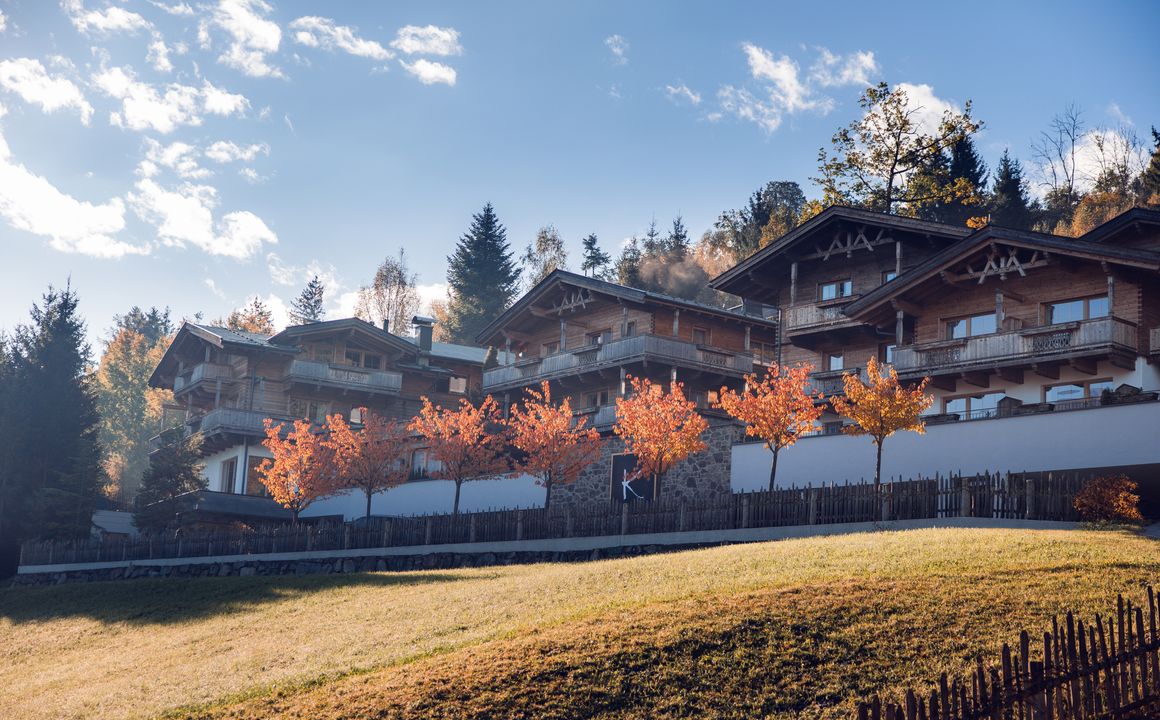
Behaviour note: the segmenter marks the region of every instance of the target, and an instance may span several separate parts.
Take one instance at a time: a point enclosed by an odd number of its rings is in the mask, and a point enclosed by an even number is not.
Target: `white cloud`
[[[98,204],[82,201],[62,192],[45,178],[36,174],[14,160],[4,139],[0,133],[0,214],[12,227],[48,238],[50,246],[60,251],[80,253],[103,258],[117,258],[129,254],[146,254],[149,249],[117,240],[114,236],[124,228],[125,205],[119,197]],[[5,112],[0,105],[0,118]]]
[[[698,105],[702,99],[700,94],[692,90],[685,83],[677,86],[669,85],[664,86],[667,95],[670,100],[676,103],[683,102],[687,102],[693,105]]]
[[[297,19],[290,23],[290,29],[294,31],[294,40],[299,44],[314,48],[319,48],[331,51],[340,50],[355,56],[364,57],[382,61],[390,59],[395,55],[377,42],[358,37],[355,28],[337,25],[331,19],[314,16],[305,16]]]
[[[457,75],[455,69],[441,63],[429,61],[425,59],[419,59],[410,64],[400,59],[400,64],[405,70],[413,75],[426,85],[442,83],[452,86],[456,85]]]
[[[164,134],[172,132],[180,126],[197,126],[203,124],[201,113],[206,112],[225,116],[243,113],[249,104],[244,96],[223,91],[206,81],[201,88],[172,83],[168,84],[162,94],[149,83],[138,82],[130,69],[115,67],[103,71],[93,77],[93,82],[102,92],[122,102],[121,111],[112,113],[109,120],[114,125],[140,131],[151,130]]]
[[[211,186],[186,184],[174,190],[164,189],[153,178],[146,177],[135,183],[135,191],[128,195],[130,206],[141,219],[154,225],[161,241],[167,245],[181,247],[191,244],[210,254],[244,260],[258,253],[264,243],[277,244],[277,237],[260,218],[248,211],[230,212],[214,223],[213,210],[217,204],[217,191]]]
[[[617,33],[604,39],[604,43],[612,54],[614,62],[619,65],[627,64],[628,60],[627,53],[630,47],[628,41]]]
[[[44,112],[50,113],[63,108],[74,108],[80,113],[82,123],[88,126],[94,109],[86,100],[81,90],[71,81],[62,77],[51,77],[39,60],[27,58],[0,61],[0,86],[18,95],[26,102],[40,106]]]
[[[206,286],[214,296],[221,300],[226,300],[226,293],[218,287],[215,281],[211,278],[205,278],[204,283]]]
[[[265,181],[268,178],[259,174],[254,168],[248,167],[239,168],[238,174],[244,179],[251,184],[258,184]]]
[[[150,0],[150,4],[172,15],[179,16],[194,16],[194,10],[190,5],[184,2],[180,2],[170,5],[154,0]]]
[[[878,74],[880,70],[873,53],[869,51],[858,51],[844,56],[835,54],[823,47],[819,49],[820,57],[810,68],[809,79],[823,87],[840,86],[857,84],[862,85],[872,85],[874,75]]]
[[[0,33],[6,32],[7,27],[7,18],[2,10],[0,10]]]
[[[813,99],[809,90],[798,77],[798,65],[787,56],[774,57],[769,51],[751,44],[744,44],[743,48],[746,54],[751,74],[754,79],[767,81],[773,84],[768,87],[771,105],[779,107],[790,113],[813,108],[826,101]]]
[[[267,267],[272,281],[279,285],[290,286],[296,285],[298,281],[298,269],[294,267],[286,265],[276,253],[271,252],[266,255],[267,263]]]
[[[432,303],[436,301],[446,301],[449,291],[449,287],[447,283],[441,283],[437,282],[432,284],[418,285],[416,289],[420,302],[419,314],[431,315]],[[397,333],[401,330],[397,329],[393,331]]]
[[[779,127],[782,119],[782,113],[780,109],[771,105],[756,97],[750,91],[730,86],[724,86],[718,92],[718,100],[723,111],[734,115],[741,119],[756,123],[769,134]],[[718,117],[713,120],[719,119],[719,114],[712,113]]]
[[[135,33],[140,30],[152,29],[152,25],[143,16],[114,5],[101,10],[85,10],[82,0],[63,0],[62,6],[75,28],[82,33],[110,34],[117,32]]]
[[[270,294],[261,300],[271,312],[272,320],[276,333],[277,332],[287,327],[291,324],[289,309],[284,300],[274,294]],[[252,294],[246,301],[247,306],[257,296]]]
[[[269,154],[269,146],[263,143],[240,146],[231,141],[216,141],[205,150],[205,156],[219,163],[226,163],[238,161],[250,162],[260,154]]]
[[[927,84],[898,83],[894,89],[904,91],[907,98],[907,107],[914,112],[911,119],[915,122],[922,132],[933,135],[938,133],[944,113],[957,113],[961,111],[954,103],[938,97],[934,94],[933,87]]]
[[[395,40],[390,43],[391,47],[406,54],[420,54],[442,56],[460,55],[464,51],[459,41],[459,32],[453,28],[442,28],[432,25],[423,27],[408,25],[398,30]]]
[[[200,166],[197,160],[197,148],[189,144],[178,141],[164,146],[152,138],[146,138],[146,159],[138,167],[138,174],[144,177],[151,177],[156,175],[158,166],[170,168],[182,178],[187,179],[202,179],[212,175],[211,171]]]
[[[147,56],[147,60],[157,72],[170,73],[174,68],[169,58],[170,50],[161,35],[155,34],[148,47]]]
[[[225,51],[217,60],[222,63],[252,77],[284,77],[280,69],[268,63],[268,56],[278,51],[281,41],[281,27],[266,17],[273,9],[265,0],[220,0],[213,12],[213,23],[229,35],[230,40]],[[203,26],[199,28],[199,40],[205,48],[210,43],[208,29]]]
[[[267,265],[271,279],[276,284],[290,287],[303,286],[313,278],[317,276],[324,285],[327,296],[334,297],[344,286],[337,274],[336,268],[332,265],[323,266],[318,260],[312,260],[304,266],[295,266],[286,264],[276,253],[271,252],[266,255]],[[350,311],[353,315],[353,300]],[[355,291],[352,295],[358,295]]]

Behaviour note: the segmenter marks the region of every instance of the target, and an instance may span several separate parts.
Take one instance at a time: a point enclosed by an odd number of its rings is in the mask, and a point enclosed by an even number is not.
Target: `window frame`
[[[844,351],[825,351],[823,354],[823,364],[825,367],[825,372],[835,372],[845,370],[844,357]],[[832,367],[832,359],[837,358],[840,367]]]
[[[1107,293],[1069,298],[1043,302],[1041,308],[1041,314],[1044,325],[1051,325],[1084,321],[1106,317],[1110,317],[1112,313],[1111,303]],[[1070,320],[1056,321],[1051,317],[1053,306],[1076,302],[1082,303],[1082,317],[1077,320]],[[1107,312],[1101,315],[1091,316],[1091,302],[1102,299],[1107,305]]]
[[[1099,394],[1092,395],[1091,386],[1106,383],[1110,385],[1115,383],[1115,379],[1111,377],[1097,378],[1065,381],[1046,384],[1041,387],[1041,394],[1042,402],[1047,403],[1064,403],[1088,400],[1099,396]],[[1077,386],[1083,388],[1083,393],[1082,397],[1054,400],[1048,400],[1048,392],[1054,387]]]
[[[846,278],[817,284],[817,302],[831,302],[853,297],[853,287],[852,278]],[[835,287],[836,296],[829,298],[824,297],[824,289],[831,286]],[[843,293],[842,289],[847,289],[847,292]]]
[[[998,317],[995,311],[980,313],[973,313],[965,315],[947,317],[941,319],[944,340],[962,340],[996,334],[1000,332]],[[985,333],[975,333],[972,328],[974,319],[990,317],[994,325],[994,329]],[[967,330],[965,335],[958,337],[953,337],[952,325],[963,321],[967,321]]]

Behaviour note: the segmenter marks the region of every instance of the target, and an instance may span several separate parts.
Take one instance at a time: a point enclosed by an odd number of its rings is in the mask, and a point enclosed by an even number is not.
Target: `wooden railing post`
[[[818,488],[811,487],[808,492],[808,508],[807,512],[808,524],[812,525],[817,524],[818,516]]]
[[[748,494],[742,496],[741,501],[741,528],[745,529],[749,527],[750,513],[750,499]]]
[[[473,543],[476,542],[477,532],[476,516],[474,513],[469,516],[469,542]]]
[[[1035,496],[1035,485],[1031,476],[1027,475],[1025,478],[1025,496],[1026,506],[1025,519],[1037,519],[1038,507],[1037,499]]]
[[[519,541],[524,539],[524,523],[523,510],[517,511],[516,534],[516,540]]]
[[[432,544],[432,517],[428,516],[426,519],[425,528],[425,533],[424,544],[428,545]]]
[[[628,506],[628,502],[621,505],[621,523],[620,534],[625,536],[628,532],[629,523]]]
[[[960,491],[960,517],[972,517],[970,482],[967,476],[960,475],[961,488]]]

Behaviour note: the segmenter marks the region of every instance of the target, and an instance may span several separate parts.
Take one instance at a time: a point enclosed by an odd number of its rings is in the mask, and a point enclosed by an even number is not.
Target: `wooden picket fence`
[[[877,494],[872,483],[842,484],[723,495],[694,503],[664,495],[658,500],[611,505],[578,512],[554,509],[550,515],[542,509],[505,510],[411,517],[376,517],[366,521],[267,526],[234,533],[194,533],[183,531],[146,535],[136,539],[104,538],[70,542],[27,542],[22,547],[21,565],[35,565],[329,550],[620,535],[960,517],[1008,519],[1076,520],[1072,500],[1086,479],[1076,474],[1042,473],[970,474],[884,482]]]
[[[937,686],[924,695],[908,689],[902,701],[883,700],[877,696],[858,705],[857,720],[1119,720],[1160,717],[1160,636],[1157,632],[1158,617],[1157,602],[1152,586],[1147,587],[1147,607],[1137,606],[1119,596],[1115,613],[1104,619],[1099,615],[1086,625],[1069,611],[1062,623],[1053,617],[1051,630],[1043,633],[1042,644],[1023,631],[1016,650],[1004,643],[999,665],[986,668],[981,657],[968,677],[940,678]]]

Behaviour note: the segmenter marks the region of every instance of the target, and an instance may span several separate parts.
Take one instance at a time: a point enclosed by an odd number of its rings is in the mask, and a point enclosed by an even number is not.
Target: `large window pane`
[[[967,398],[956,398],[946,400],[945,405],[945,413],[963,413],[967,412],[968,406]]]
[[[1083,320],[1084,308],[1084,300],[1073,300],[1049,304],[1048,320],[1048,324],[1055,324]]]
[[[1105,317],[1109,315],[1109,302],[1107,297],[1092,298],[1088,302],[1088,317],[1091,318]]]
[[[968,319],[961,319],[948,322],[946,335],[947,339],[955,339],[967,337],[968,331]]]
[[[997,329],[996,317],[994,313],[974,316],[970,320],[970,335],[974,336],[994,333]]]
[[[1047,388],[1045,396],[1047,402],[1057,402],[1080,399],[1084,398],[1084,389],[1083,385],[1077,384],[1064,384],[1062,385],[1057,385]]]

